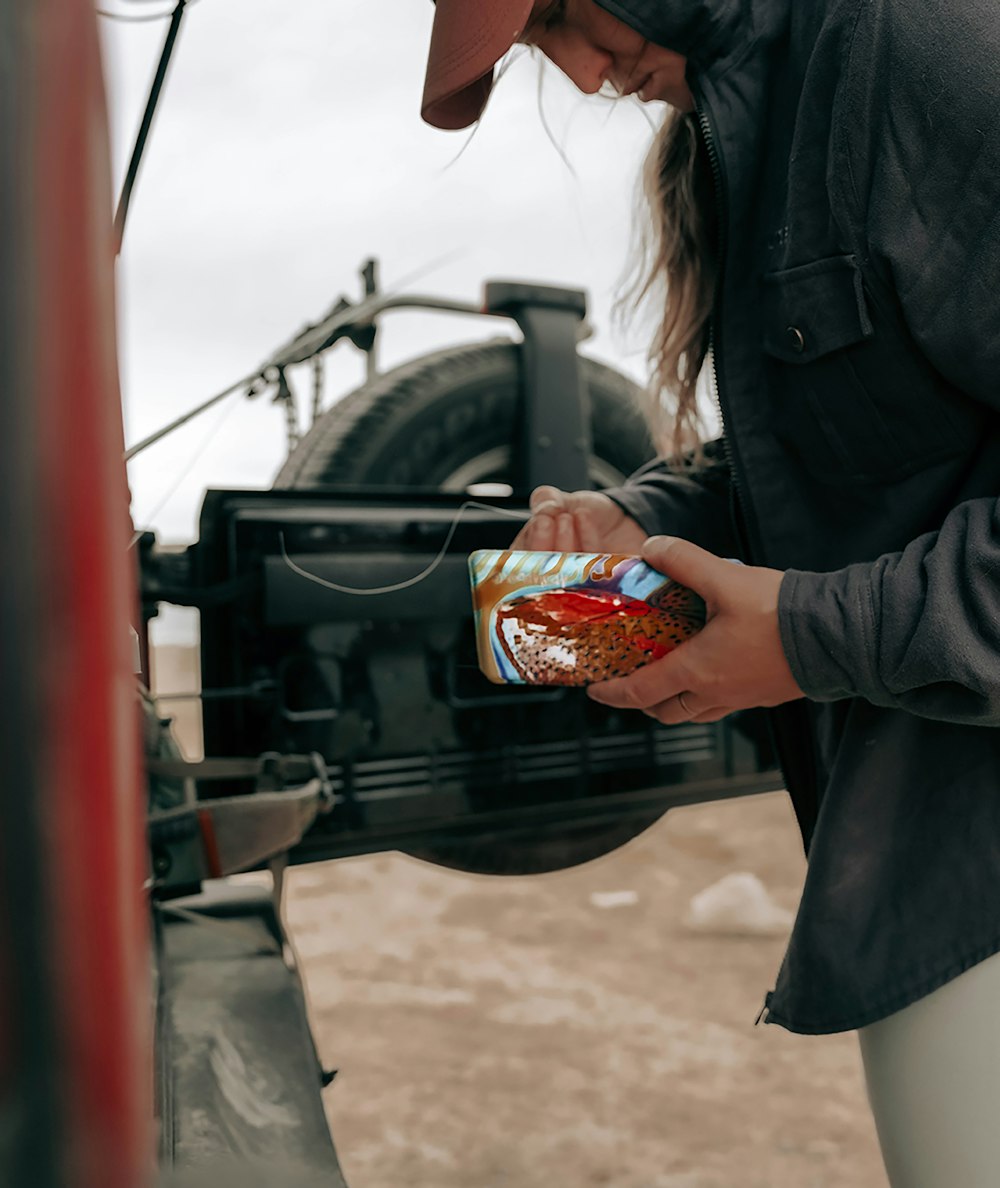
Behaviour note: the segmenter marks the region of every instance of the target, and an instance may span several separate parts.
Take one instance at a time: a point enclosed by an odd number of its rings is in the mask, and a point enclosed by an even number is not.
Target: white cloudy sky
[[[427,269],[409,288],[476,302],[486,277],[524,278],[587,288],[596,335],[586,350],[639,375],[645,330],[624,335],[611,327],[611,299],[628,251],[636,174],[651,128],[638,106],[583,99],[557,72],[545,67],[542,101],[546,116],[573,169],[567,169],[543,129],[538,106],[538,63],[526,56],[504,77],[482,126],[459,157],[466,133],[441,133],[420,123],[418,106],[433,7],[428,0],[201,0],[189,7],[135,192],[119,272],[120,339],[127,439],[131,443],[246,373],[296,330],[325,311],[340,293],[359,293],[358,268],[367,255],[378,256],[386,288]],[[166,541],[193,540],[202,490],[207,485],[267,486],[284,453],[284,428],[279,411],[269,403],[234,401],[139,456],[130,467],[136,522],[153,525]],[[102,22],[117,185],[122,173],[167,23]],[[388,317],[382,336],[382,363],[390,364],[440,345],[496,334],[498,322],[399,312]],[[329,398],[350,390],[362,377],[361,357],[341,346],[328,359]],[[122,13],[151,12],[156,5],[101,0],[100,7]],[[227,418],[206,447],[205,442],[221,415]]]

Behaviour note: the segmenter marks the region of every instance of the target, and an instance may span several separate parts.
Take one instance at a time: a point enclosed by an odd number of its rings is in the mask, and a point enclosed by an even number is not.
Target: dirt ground
[[[704,935],[690,932],[682,922],[692,896],[732,871],[755,873],[782,907],[794,908],[805,870],[787,798],[772,795],[674,811],[635,842],[587,866],[545,876],[490,878],[450,872],[392,853],[296,869],[289,874],[288,919],[306,980],[317,1041],[324,1063],[340,1070],[325,1098],[342,1165],[351,1188],[867,1188],[886,1188],[853,1035],[807,1038],[753,1023],[784,951],[782,937]],[[590,897],[601,892],[632,892],[619,907],[597,907]],[[160,687],[178,688],[178,670],[163,664]]]

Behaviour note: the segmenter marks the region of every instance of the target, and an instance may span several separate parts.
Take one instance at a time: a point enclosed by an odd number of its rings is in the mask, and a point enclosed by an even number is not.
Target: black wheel
[[[323,415],[293,451],[276,476],[275,487],[306,490],[329,485],[416,487],[475,493],[482,484],[513,484],[512,452],[518,403],[518,345],[505,340],[444,350],[407,363],[349,394]],[[563,868],[595,858],[615,848],[651,825],[660,813],[598,825],[570,827],[558,836],[539,837],[527,829],[521,837],[471,836],[410,847],[409,854],[440,865],[482,873],[525,873]],[[594,451],[588,468],[594,488],[616,485],[651,457],[654,449],[641,412],[638,386],[605,365],[582,358],[582,375],[590,396]]]
[[[296,447],[275,477],[275,487],[308,489],[323,485],[416,486],[453,491],[469,490],[482,483],[512,483],[511,451],[518,400],[518,346],[506,340],[443,350],[405,364],[354,391],[324,414]],[[614,370],[590,359],[581,359],[583,378],[590,394],[594,450],[589,469],[594,487],[614,486],[653,455],[652,444],[640,412],[638,387]]]

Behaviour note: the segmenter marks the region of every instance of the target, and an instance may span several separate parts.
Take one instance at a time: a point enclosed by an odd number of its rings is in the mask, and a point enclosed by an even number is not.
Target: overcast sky
[[[555,71],[522,54],[500,84],[476,134],[439,132],[420,122],[418,108],[433,5],[424,0],[200,0],[188,8],[133,198],[119,270],[120,350],[127,442],[135,441],[250,371],[304,324],[317,319],[342,294],[359,295],[358,269],[366,255],[378,256],[384,288],[421,274],[404,289],[478,302],[486,278],[528,279],[586,288],[596,334],[585,350],[639,377],[648,326],[623,334],[612,327],[611,302],[629,252],[638,167],[651,135],[649,116],[638,105],[583,98]],[[134,519],[168,541],[193,540],[205,486],[267,487],[284,454],[284,424],[276,406],[236,398],[139,456],[130,466]],[[117,189],[166,28],[166,22],[127,23],[102,19]],[[379,356],[384,367],[446,344],[496,335],[500,323],[438,315],[395,313],[385,320]],[[327,400],[347,392],[363,379],[362,357],[343,345],[327,356]],[[101,0],[100,8],[127,14],[152,12],[156,5]],[[539,107],[540,71],[542,109],[570,169],[545,133]]]

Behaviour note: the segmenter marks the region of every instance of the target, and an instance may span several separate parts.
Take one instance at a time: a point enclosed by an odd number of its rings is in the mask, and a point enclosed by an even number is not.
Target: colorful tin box
[[[705,625],[705,605],[696,594],[651,568],[638,557],[615,554],[531,552],[484,550],[471,554],[470,562],[479,664],[485,675],[494,683],[532,683],[554,685],[585,685],[628,674],[668,653]]]

